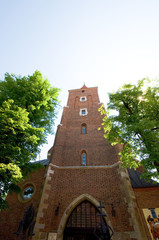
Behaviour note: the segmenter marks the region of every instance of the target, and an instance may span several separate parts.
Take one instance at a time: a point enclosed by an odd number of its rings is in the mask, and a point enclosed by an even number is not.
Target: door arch
[[[64,231],[63,240],[98,240],[98,238],[96,234],[95,233],[95,229],[101,225],[101,221],[100,216],[98,216],[99,211],[92,203],[87,200],[85,200],[79,204],[74,208],[69,217],[66,224]]]
[[[83,194],[74,199],[67,207],[64,212],[60,221],[60,223],[58,227],[57,234],[57,239],[59,240],[63,240],[63,236],[66,225],[69,217],[74,209],[82,202],[86,200],[93,204],[94,207],[95,205],[96,209],[100,204],[94,197],[90,195],[85,193],[86,194]],[[103,213],[107,216],[104,218],[107,224],[113,229],[112,226],[111,222],[109,218],[109,216],[105,210],[106,209],[103,209]]]

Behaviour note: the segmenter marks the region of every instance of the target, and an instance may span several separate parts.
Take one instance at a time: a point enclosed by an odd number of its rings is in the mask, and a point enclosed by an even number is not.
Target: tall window
[[[85,134],[86,132],[86,127],[84,126],[82,126],[82,134]]]
[[[83,151],[82,154],[82,165],[86,165],[87,163],[87,155],[85,151]]]
[[[157,216],[154,208],[151,208],[149,209],[153,218],[157,218]]]
[[[86,134],[87,132],[87,126],[84,122],[81,126],[81,132],[82,134]]]

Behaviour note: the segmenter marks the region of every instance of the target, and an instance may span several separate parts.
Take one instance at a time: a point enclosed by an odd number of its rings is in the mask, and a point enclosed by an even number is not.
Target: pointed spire
[[[86,89],[87,88],[85,84],[85,81],[84,84],[82,88],[80,89]]]

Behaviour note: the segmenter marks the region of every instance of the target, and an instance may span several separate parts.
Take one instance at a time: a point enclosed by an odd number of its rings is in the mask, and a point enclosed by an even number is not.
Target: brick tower
[[[99,230],[101,225],[100,218],[97,214],[99,205],[101,200],[103,206],[104,220],[104,226],[109,226],[105,239],[110,239],[110,234],[114,233],[111,239],[116,240],[147,240],[139,215],[135,201],[133,190],[132,190],[127,171],[120,167],[120,160],[118,154],[118,146],[112,147],[103,136],[103,132],[97,129],[101,126],[102,118],[98,110],[101,105],[99,100],[97,87],[88,88],[84,85],[81,89],[71,90],[69,92],[68,102],[66,107],[64,107],[61,123],[58,127],[54,145],[49,152],[50,163],[48,168],[36,219],[35,231],[35,235],[33,239],[76,240],[101,239]]]

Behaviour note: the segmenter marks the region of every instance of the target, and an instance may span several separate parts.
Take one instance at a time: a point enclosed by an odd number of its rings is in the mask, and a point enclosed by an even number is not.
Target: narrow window
[[[81,132],[82,134],[86,134],[87,132],[87,126],[84,122],[81,126]]]
[[[82,156],[82,164],[85,165],[86,165],[86,153],[83,153]]]
[[[157,216],[155,210],[156,209],[149,209],[153,218],[157,218]]]
[[[86,165],[87,161],[87,155],[85,151],[83,152],[82,153],[82,165]]]
[[[86,132],[86,127],[84,125],[82,128],[82,133],[85,134]]]

